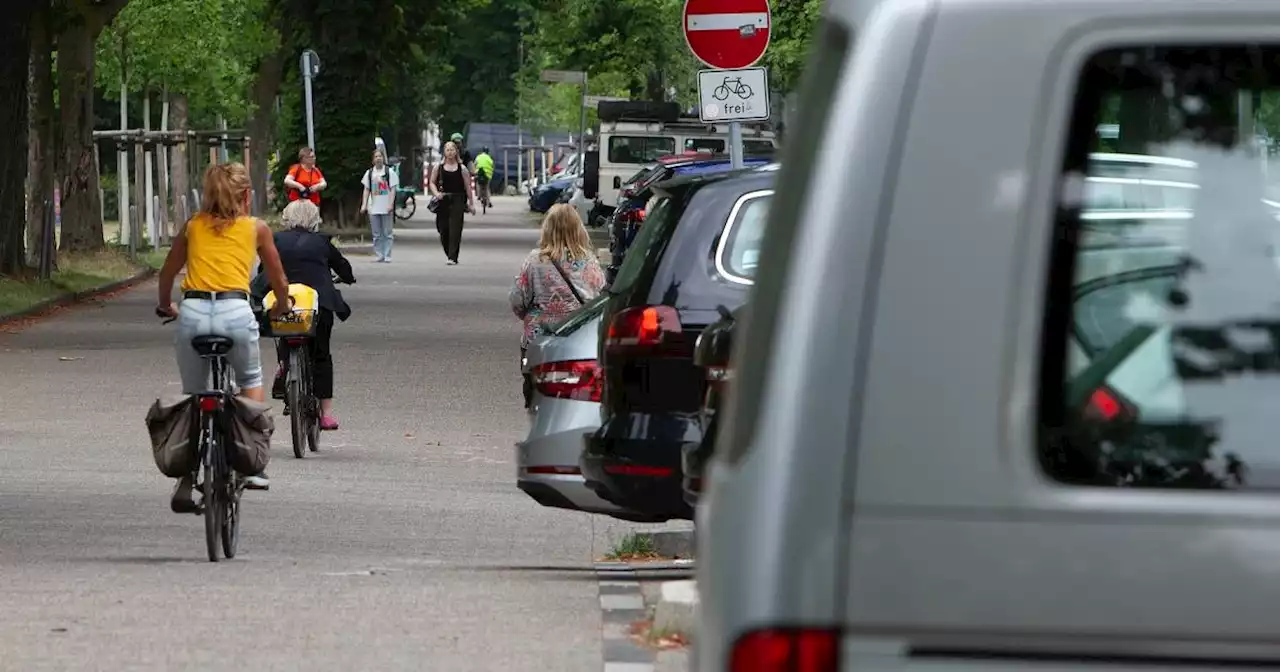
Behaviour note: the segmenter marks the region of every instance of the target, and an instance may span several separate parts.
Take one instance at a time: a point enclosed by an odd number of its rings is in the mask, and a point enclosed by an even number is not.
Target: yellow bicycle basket
[[[283,316],[270,319],[271,335],[276,337],[285,336],[314,336],[319,308],[319,296],[316,290],[304,284],[289,284],[288,292],[292,310]],[[276,303],[274,292],[269,292],[263,302],[264,309],[269,312]]]

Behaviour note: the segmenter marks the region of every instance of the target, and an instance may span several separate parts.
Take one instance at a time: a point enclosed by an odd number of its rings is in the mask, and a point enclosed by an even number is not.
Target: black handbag
[[[428,201],[427,206],[427,210],[432,213],[437,213],[441,205],[442,200],[440,195],[432,195]],[[438,174],[440,164],[438,164],[432,168],[432,172],[436,175],[436,183],[437,191],[442,191],[442,175]]]

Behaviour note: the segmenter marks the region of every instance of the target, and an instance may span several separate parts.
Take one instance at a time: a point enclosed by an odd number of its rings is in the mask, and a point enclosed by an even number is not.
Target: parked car
[[[685,501],[691,506],[696,506],[698,497],[701,492],[704,466],[714,451],[718,425],[718,413],[733,377],[730,361],[733,334],[746,309],[745,305],[734,312],[723,306],[717,306],[721,319],[708,326],[698,338],[695,345],[694,362],[704,373],[706,389],[698,418],[701,437],[698,441],[686,443],[682,449],[683,490]]]
[[[652,187],[660,182],[680,176],[707,173],[727,172],[733,169],[728,155],[715,155],[703,153],[692,153],[688,155],[664,157],[654,168],[631,184],[623,188],[620,194],[628,194],[627,200],[618,206],[607,222],[610,233],[609,246],[612,258],[610,264],[605,268],[607,281],[612,282],[625,258],[626,253],[643,223],[647,206],[654,193]],[[762,157],[745,157],[743,167],[762,167],[770,164],[770,160]]]
[[[516,445],[517,487],[543,506],[601,514],[635,522],[662,522],[652,517],[630,512],[604,500],[587,488],[578,463],[582,448],[582,434],[599,426],[601,378],[596,354],[599,343],[598,334],[606,297],[600,297],[559,323],[548,328],[548,333],[531,343],[526,353],[524,369],[533,379],[533,395],[529,413],[531,424],[527,437]]]
[[[528,199],[530,211],[542,213],[548,212],[552,205],[557,203],[566,189],[570,188],[577,176],[569,176],[553,180],[535,187],[531,192]]]
[[[829,0],[823,7],[784,161],[745,321],[734,334],[733,389],[718,417],[717,440],[697,506],[698,625],[692,657],[699,671],[750,669],[845,671],[1216,670],[1280,667],[1280,588],[1266,550],[1280,528],[1280,454],[1274,450],[1280,395],[1280,268],[1267,244],[1276,220],[1263,202],[1267,165],[1256,146],[1252,91],[1276,91],[1280,6],[1247,0],[1216,3],[1211,24],[1198,0],[991,3],[975,0]],[[1194,175],[1143,177],[1102,173],[1122,162],[1094,131],[1101,120],[1117,120],[1125,153],[1151,165],[1196,162]]]
[[[683,177],[657,184],[655,205],[635,242],[635,253],[631,253],[608,290],[600,352],[604,380],[601,427],[588,434],[580,465],[589,487],[605,499],[630,510],[668,518],[689,518],[692,512],[682,495],[681,447],[699,438],[698,414],[705,392],[704,372],[693,363],[694,343],[705,327],[719,318],[718,305],[734,309],[745,302],[757,260],[764,216],[773,193],[774,173],[754,170]]]

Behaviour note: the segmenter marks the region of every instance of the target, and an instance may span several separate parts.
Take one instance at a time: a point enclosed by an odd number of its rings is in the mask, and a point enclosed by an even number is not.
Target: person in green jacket
[[[489,196],[489,185],[494,173],[494,163],[492,158],[489,153],[489,148],[484,146],[474,160],[478,195],[485,207],[493,207]]]

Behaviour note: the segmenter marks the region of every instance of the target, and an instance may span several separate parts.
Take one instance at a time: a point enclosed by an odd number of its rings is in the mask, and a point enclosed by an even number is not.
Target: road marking
[[[737,30],[745,26],[752,26],[757,29],[768,29],[769,14],[761,11],[756,13],[732,13],[688,15],[687,20],[688,30],[692,32],[701,31],[728,30]]]

